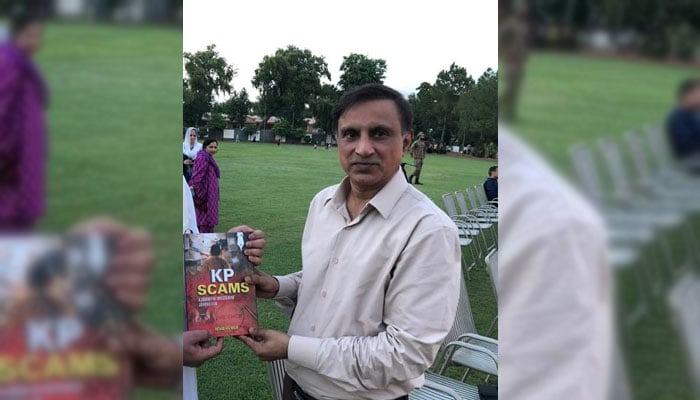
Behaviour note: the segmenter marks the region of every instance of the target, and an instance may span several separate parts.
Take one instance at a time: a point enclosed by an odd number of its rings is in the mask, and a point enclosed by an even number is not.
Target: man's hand
[[[264,251],[265,244],[266,244],[264,231],[260,230],[254,230],[246,225],[242,225],[230,229],[228,233],[242,232],[249,233],[248,239],[244,253],[254,266],[259,266],[262,262],[262,258]]]
[[[288,356],[288,348],[290,336],[282,332],[262,329],[250,328],[249,332],[251,336],[238,336],[237,338],[242,341],[263,361],[272,361],[280,359],[286,359]]]
[[[215,343],[213,343],[209,340],[211,337],[211,332],[207,330],[197,330],[195,331],[185,331],[183,334],[183,365],[190,367],[198,367],[206,361],[220,354],[223,348],[223,338],[217,338]]]
[[[150,278],[155,259],[151,237],[145,230],[138,228],[130,228],[108,217],[102,217],[90,220],[74,228],[72,232],[87,234],[103,234],[114,239],[114,252],[104,278],[107,285],[117,302],[129,312],[135,313],[141,310],[146,304],[148,288],[150,284]]]
[[[280,288],[278,280],[272,276],[255,268],[252,274],[244,277],[246,283],[255,285],[256,289],[256,296],[260,298],[274,298],[277,294]]]

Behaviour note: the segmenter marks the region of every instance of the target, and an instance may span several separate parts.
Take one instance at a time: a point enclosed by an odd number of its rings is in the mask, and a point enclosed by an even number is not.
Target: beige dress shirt
[[[536,152],[500,127],[499,132],[500,196],[499,209],[499,398],[520,400],[591,400],[606,399],[612,373],[614,340],[612,282],[604,224],[601,217],[572,186],[556,173]]]
[[[458,301],[461,257],[457,230],[453,222],[426,196],[408,184],[399,170],[388,184],[371,199],[355,219],[351,221],[346,206],[346,194],[349,189],[348,179],[317,194],[311,203],[302,239],[302,271],[278,278],[280,285],[277,299],[281,305],[295,305],[289,332],[291,338],[288,349],[287,372],[307,393],[318,399],[392,399],[406,394],[424,383],[424,372],[433,362],[440,345],[452,326]]]

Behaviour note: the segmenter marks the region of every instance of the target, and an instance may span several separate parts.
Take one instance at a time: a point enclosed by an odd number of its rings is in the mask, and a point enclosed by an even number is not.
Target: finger
[[[249,240],[265,239],[265,235],[264,231],[260,230],[254,230],[253,232],[249,234]]]
[[[264,238],[262,238],[251,240],[250,237],[246,244],[247,249],[262,249],[265,247],[266,241]]]
[[[130,291],[119,291],[114,293],[114,296],[119,303],[125,308],[129,311],[136,312],[142,310],[146,304],[147,296],[141,291],[134,292]]]
[[[254,339],[249,336],[236,336],[237,339],[241,341],[249,347],[253,352],[257,354],[258,344]]]
[[[70,230],[71,234],[93,233],[116,234],[122,233],[126,230],[125,226],[111,217],[107,216],[99,216],[80,223]]]
[[[211,332],[207,330],[195,330],[191,331],[185,331],[183,334],[183,341],[187,344],[193,344],[207,340],[211,337]]]
[[[216,345],[213,345],[205,349],[201,352],[201,355],[206,359],[208,359],[217,355],[220,354],[223,348],[223,340],[217,340]]]
[[[262,249],[263,248],[255,248],[249,249],[251,248],[244,250],[244,254],[248,256],[262,257],[264,252]]]
[[[249,260],[253,265],[257,266],[262,264],[262,259],[261,257],[249,256]]]
[[[241,225],[230,229],[227,233],[245,232],[247,233],[254,232],[253,229],[246,225]]]
[[[155,263],[155,254],[149,250],[141,250],[133,252],[122,252],[115,254],[110,262],[110,267],[109,265],[110,272],[114,272],[118,273],[123,272],[132,272],[147,273],[151,270]]]

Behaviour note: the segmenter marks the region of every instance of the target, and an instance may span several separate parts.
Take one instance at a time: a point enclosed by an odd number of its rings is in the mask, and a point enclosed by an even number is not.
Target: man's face
[[[31,56],[40,49],[43,41],[43,25],[37,22],[28,25],[18,32],[14,39],[16,46]]]
[[[498,169],[496,169],[492,172],[491,177],[497,179],[498,177]]]
[[[402,156],[411,142],[411,133],[402,137],[399,111],[392,100],[375,100],[354,105],[350,108],[339,118],[337,135],[339,160],[354,189],[364,191],[381,189],[393,176],[397,171],[401,162]]]

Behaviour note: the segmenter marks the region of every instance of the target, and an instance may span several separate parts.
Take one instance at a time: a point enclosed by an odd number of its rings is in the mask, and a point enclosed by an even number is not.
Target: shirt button
[[[310,332],[315,332],[316,327],[314,326],[316,325],[312,325],[310,329],[312,331]]]
[[[351,227],[349,226],[347,226],[343,229],[347,231],[351,229]]]
[[[333,258],[332,263],[334,264],[338,264],[339,261],[338,258]]]
[[[326,298],[327,294],[328,293],[324,290],[323,292],[322,290],[321,296],[322,298]]]

